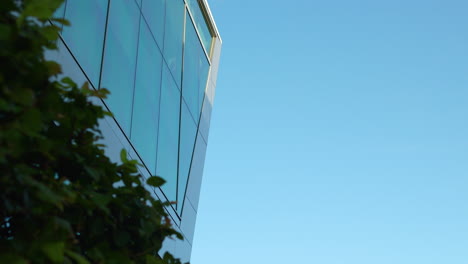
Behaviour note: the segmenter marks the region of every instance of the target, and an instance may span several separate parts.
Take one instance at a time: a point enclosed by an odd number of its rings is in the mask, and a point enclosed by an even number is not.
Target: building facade
[[[94,89],[107,88],[111,93],[107,99],[98,103],[112,112],[115,116],[102,120],[100,127],[103,133],[107,154],[117,163],[120,159],[119,154],[122,148],[126,149],[130,157],[139,160],[144,166],[140,169],[142,176],[159,175],[168,182],[161,188],[148,187],[157,199],[177,202],[168,211],[176,228],[184,235],[184,241],[166,240],[162,251],[169,251],[186,262],[190,259],[196,217],[216,81],[217,72],[222,42],[207,4],[204,0],[67,0],[55,15],[71,21],[71,27],[62,27],[58,52],[47,54],[51,58],[61,63],[65,74],[71,77],[79,84],[87,80]]]

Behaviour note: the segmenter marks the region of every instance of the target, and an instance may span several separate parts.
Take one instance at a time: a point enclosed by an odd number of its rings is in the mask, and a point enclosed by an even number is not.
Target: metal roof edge
[[[200,1],[203,5],[203,7],[205,10],[207,14],[210,21],[209,21],[213,28],[215,32],[214,32],[216,36],[220,41],[222,44],[222,39],[220,35],[214,19],[209,6],[206,0],[200,0]]]

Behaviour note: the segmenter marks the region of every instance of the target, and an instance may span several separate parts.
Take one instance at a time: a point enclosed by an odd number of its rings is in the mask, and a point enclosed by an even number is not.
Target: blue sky
[[[222,53],[192,256],[192,264],[237,264],[241,263],[400,264],[468,264],[468,1],[394,0],[264,1],[210,0],[210,5],[224,42]]]

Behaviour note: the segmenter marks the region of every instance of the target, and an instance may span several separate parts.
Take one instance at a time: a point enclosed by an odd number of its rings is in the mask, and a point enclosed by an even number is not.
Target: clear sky
[[[270,1],[210,0],[210,5],[223,40],[223,46],[192,256],[192,264],[301,263],[336,264],[468,264],[468,0],[332,0],[320,1],[310,0]]]

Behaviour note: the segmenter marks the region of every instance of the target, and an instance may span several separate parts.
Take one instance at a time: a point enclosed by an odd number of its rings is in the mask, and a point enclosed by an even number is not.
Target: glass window
[[[191,115],[184,101],[182,104],[180,137],[179,166],[178,194],[177,199],[178,203],[177,205],[177,209],[180,215],[182,209],[182,202],[184,201],[185,191],[187,185],[187,181],[190,168],[197,130],[197,126]]]
[[[203,100],[208,75],[209,65],[206,57],[204,53],[200,42],[196,34],[195,29],[191,21],[187,20],[184,56],[184,69],[183,74],[184,74],[182,90],[183,96],[186,101],[190,111],[197,122],[199,117]]]
[[[180,87],[181,80],[182,60],[183,35],[184,19],[184,14],[185,10],[184,6],[183,1],[173,0],[167,0],[166,3],[165,30],[164,43],[163,54],[169,68],[176,82],[178,87]]]
[[[124,132],[129,135],[131,120],[135,69],[137,50],[138,35],[139,17],[140,13],[138,7],[134,1],[122,0],[113,0],[110,5],[106,43],[101,84],[101,87],[107,88],[111,93],[107,99],[106,102],[111,111],[114,115]]]
[[[165,13],[166,4],[166,0],[143,0],[142,7],[142,12],[145,19],[148,24],[153,35],[160,48],[162,49],[163,44]],[[169,0],[172,1],[174,0]]]
[[[212,36],[205,18],[201,9],[200,5],[197,0],[187,0],[188,4],[189,7],[199,33],[207,54],[211,54],[210,53],[212,42]]]
[[[177,175],[178,153],[179,129],[180,96],[180,93],[167,67],[163,63],[162,79],[161,92],[159,125],[158,148],[156,174],[168,181],[161,187],[167,197],[171,201],[176,201]]]
[[[71,27],[65,26],[62,32],[62,35],[66,43],[92,83],[97,87],[98,85],[101,62],[105,25],[107,10],[107,0],[68,0],[66,5],[65,16],[71,23]]]
[[[137,67],[135,85],[135,92],[133,106],[133,112],[131,134],[131,140],[143,161],[153,175],[155,175],[158,126],[161,77],[161,69],[162,57],[158,48],[145,22],[141,19]]]

